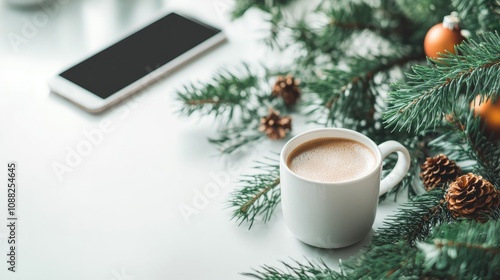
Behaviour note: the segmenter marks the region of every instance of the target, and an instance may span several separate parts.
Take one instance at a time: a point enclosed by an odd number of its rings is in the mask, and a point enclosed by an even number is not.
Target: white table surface
[[[247,272],[263,264],[279,265],[279,260],[323,258],[331,267],[338,268],[339,259],[345,259],[354,254],[369,241],[369,237],[359,244],[339,250],[321,250],[302,244],[293,237],[285,226],[279,207],[269,224],[257,223],[250,231],[230,221],[231,212],[223,207],[241,174],[251,172],[252,160],[261,158],[270,151],[278,151],[284,143],[267,141],[245,154],[237,156],[222,156],[205,139],[217,134],[211,118],[180,118],[176,112],[180,105],[175,99],[175,89],[188,82],[208,78],[217,69],[244,61],[250,62],[280,60],[258,41],[263,35],[262,14],[254,11],[235,23],[222,13],[233,5],[230,0],[165,1],[157,0],[87,0],[61,1],[44,10],[15,8],[0,0],[0,163],[0,275],[0,279],[72,280],[87,279],[117,280],[190,279],[242,279],[241,272]],[[183,11],[224,28],[229,41],[123,103],[99,115],[90,114],[48,91],[46,80],[77,59],[98,49],[160,12],[165,13],[172,10]],[[7,272],[7,171],[6,162],[18,161],[18,192],[17,273]],[[103,120],[113,126],[85,157],[59,179],[53,169],[54,162],[64,163],[70,151],[86,140],[84,132],[97,129]],[[197,213],[185,218],[178,210],[183,205],[193,207],[198,193],[215,182],[220,188]],[[382,218],[396,208],[392,200],[380,204],[374,229],[382,225]],[[298,133],[308,128],[300,118],[296,118],[293,134]],[[23,41],[12,41],[13,34],[23,36]],[[221,183],[214,179],[214,174],[230,183]]]

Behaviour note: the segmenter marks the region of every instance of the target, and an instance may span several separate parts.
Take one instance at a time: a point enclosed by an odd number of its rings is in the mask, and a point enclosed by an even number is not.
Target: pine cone
[[[298,86],[300,82],[299,80],[290,75],[288,75],[285,77],[279,75],[275,84],[272,89],[272,95],[276,97],[281,96],[284,100],[285,104],[288,106],[294,105],[297,101],[300,96],[300,89]]]
[[[490,182],[482,178],[481,176],[469,173],[468,174],[461,176],[449,185],[446,195],[447,207],[455,218],[459,217],[472,218],[485,223],[485,215],[491,212],[494,208],[499,206],[500,202],[500,194]]]
[[[279,112],[274,110],[271,107],[269,110],[269,115],[265,117],[261,118],[261,123],[258,130],[265,132],[268,137],[273,140],[278,140],[284,138],[291,129],[291,117],[288,116],[280,117]]]
[[[457,166],[455,161],[451,160],[444,154],[440,154],[428,159],[421,165],[421,171],[420,176],[423,180],[424,186],[428,191],[433,189],[439,186],[443,186],[449,182],[455,180],[459,176],[461,169]]]

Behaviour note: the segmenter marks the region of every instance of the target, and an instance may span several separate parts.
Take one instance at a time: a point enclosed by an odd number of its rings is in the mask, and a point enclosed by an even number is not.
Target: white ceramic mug
[[[288,227],[295,236],[304,243],[321,248],[338,248],[348,246],[361,241],[370,231],[375,218],[379,195],[383,194],[402,180],[410,167],[410,156],[406,148],[396,141],[387,141],[379,145],[375,144],[371,139],[360,133],[352,130],[337,128],[324,128],[305,132],[294,137],[286,143],[281,152],[280,159],[280,177],[282,209],[284,218]],[[366,145],[375,155],[375,166],[371,172],[360,178],[343,182],[331,183],[318,182],[300,176],[292,172],[287,165],[287,158],[294,149],[301,144],[316,139],[329,137],[350,139]],[[397,164],[389,174],[381,181],[381,176],[383,159],[393,152],[397,152],[398,156]]]

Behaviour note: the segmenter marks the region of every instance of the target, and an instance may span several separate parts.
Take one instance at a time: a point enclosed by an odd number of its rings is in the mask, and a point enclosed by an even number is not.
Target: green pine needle
[[[279,160],[265,157],[264,161],[257,162],[258,165],[254,167],[259,173],[255,175],[244,175],[241,181],[241,187],[234,191],[227,206],[233,209],[233,213],[232,218],[240,225],[245,222],[248,223],[249,230],[259,217],[264,223],[270,220],[275,209],[281,200],[280,190],[279,185],[280,181],[279,170]]]

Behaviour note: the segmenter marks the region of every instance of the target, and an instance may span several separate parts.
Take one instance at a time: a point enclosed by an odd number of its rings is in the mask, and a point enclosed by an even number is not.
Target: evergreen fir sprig
[[[245,222],[248,223],[249,229],[253,226],[254,222],[260,217],[263,223],[270,220],[275,209],[281,200],[280,190],[279,185],[280,181],[279,170],[279,159],[271,158],[266,157],[263,161],[259,161],[255,167],[258,174],[244,175],[241,181],[241,187],[233,192],[227,206],[233,210],[232,218],[240,225]]]
[[[381,46],[390,42],[398,50],[410,47],[418,53],[422,53],[421,42],[425,34],[415,34],[421,26],[408,20],[404,14],[395,7],[394,1],[383,1],[378,5],[371,1],[348,1],[337,0],[333,1],[321,1],[313,12],[302,17],[290,15],[285,16],[283,9],[270,19],[270,38],[266,38],[265,42],[272,47],[277,47],[281,49],[291,47],[298,55],[295,60],[296,71],[303,78],[313,75],[317,69],[334,66],[345,59],[357,54],[364,55],[368,52],[374,52],[389,49]],[[387,5],[392,8],[388,13]]]
[[[240,117],[247,115],[251,104],[258,104],[262,101],[258,98],[265,98],[260,89],[261,77],[253,73],[247,64],[244,64],[233,73],[226,70],[222,70],[214,76],[211,82],[185,85],[183,89],[177,92],[177,99],[183,104],[179,112],[183,115],[189,116],[196,112],[203,116],[212,115],[224,125],[231,121]]]
[[[255,119],[246,119],[242,121],[242,124],[229,128],[225,128],[220,131],[218,136],[213,138],[209,138],[209,142],[215,145],[219,151],[225,154],[230,154],[235,152],[251,144],[255,144],[264,139],[266,135],[260,131],[258,131],[259,123],[259,116],[256,116],[253,112]]]
[[[491,31],[498,31],[500,27],[500,2],[496,0],[471,0],[467,1],[457,0],[450,0],[455,10],[459,12],[459,16],[465,29],[476,30],[476,33],[481,33]]]
[[[423,271],[426,275],[441,279],[500,279],[500,222],[498,221],[490,221],[484,224],[471,221],[447,224],[436,227],[429,238],[425,241],[417,243],[420,253],[425,257],[422,265]]]
[[[260,119],[268,114],[268,109],[272,108],[285,114],[288,109],[283,99],[272,95],[271,79],[282,73],[276,73],[261,65],[258,69],[251,70],[248,64],[244,63],[232,73],[228,70],[222,70],[215,74],[211,81],[205,83],[189,84],[177,93],[177,99],[183,104],[179,110],[180,115],[190,116],[196,113],[201,117],[213,116],[218,124],[220,130],[217,136],[208,139],[213,144],[223,153],[230,154],[245,146],[249,146],[265,139],[265,134],[258,130]],[[259,73],[254,75],[254,71]]]
[[[286,6],[296,0],[236,0],[235,5],[231,14],[232,18],[235,19],[242,17],[248,10],[252,8],[256,8],[268,13],[277,13],[284,6]]]
[[[344,262],[343,271],[347,279],[497,279],[500,267],[499,226],[498,220],[482,224],[471,221],[462,221],[462,222],[438,224],[419,241],[413,246],[409,246],[407,240],[381,244],[359,254],[356,259]]]
[[[388,216],[384,221],[383,225],[377,232],[373,239],[369,248],[386,244],[392,243],[392,244],[403,241],[412,247],[418,241],[423,240],[429,233],[432,228],[437,225],[451,220],[451,217],[444,207],[443,202],[439,201],[444,197],[444,190],[438,189],[414,197],[399,207],[396,214]]]
[[[314,65],[315,69],[336,66],[339,62],[361,53],[364,55],[368,52],[381,51],[379,47],[385,40],[391,40],[392,44],[401,44],[397,49],[404,46],[409,47],[404,43],[413,27],[410,23],[398,28],[393,28],[392,23],[404,19],[401,13],[383,14],[379,8],[362,1],[356,2],[338,1],[322,1],[313,14],[307,17],[280,25],[286,41],[298,42],[294,45],[286,44],[294,48],[298,46],[301,51],[295,62],[302,71],[302,76],[307,76],[314,72],[309,66]]]
[[[498,97],[500,90],[500,36],[496,33],[486,33],[478,37],[478,41],[470,40],[456,47],[459,55],[449,53],[442,58],[433,61],[429,60],[426,66],[419,65],[413,66],[413,74],[407,74],[409,81],[405,84],[395,84],[389,96],[389,107],[384,115],[384,119],[387,126],[406,131],[422,131],[435,128],[442,124],[444,115],[452,113],[459,102],[469,104],[479,93],[485,98]]]
[[[286,48],[287,42],[283,42],[280,37],[284,29],[289,29],[285,20],[283,11],[281,9],[273,13],[272,13],[270,18],[266,20],[270,26],[269,31],[269,35],[263,38],[263,42],[271,49],[283,50]]]
[[[390,10],[396,9],[402,11],[408,19],[416,23],[423,24],[421,29],[425,30],[429,28],[433,25],[442,22],[444,16],[449,15],[451,11],[450,3],[446,1],[424,0],[415,1],[401,0],[395,0],[392,5],[396,4],[396,7],[386,7]],[[391,1],[385,1],[390,5]]]
[[[339,1],[324,1],[321,8],[317,9],[317,13],[327,20],[322,28],[318,29],[315,37],[307,38],[309,40],[296,40],[305,43],[304,46],[308,46],[310,51],[318,50],[323,54],[328,54],[334,57],[343,54],[343,44],[349,44],[354,36],[366,30],[377,31],[381,28],[374,19],[373,7],[366,3],[360,2],[355,3],[351,2],[340,5]],[[314,30],[314,28],[309,27],[309,30]],[[334,52],[341,52],[336,54]]]
[[[345,275],[345,279],[424,279],[422,273],[418,270],[417,248],[409,246],[403,241],[399,242],[385,244],[375,247],[368,251],[363,251],[355,257],[359,257],[354,261],[348,261],[343,263],[343,267]]]
[[[355,56],[350,58],[347,65],[348,69],[337,67],[325,70],[322,76],[307,82],[307,90],[316,94],[309,97],[309,102],[304,105],[311,107],[313,111],[320,110],[324,106],[327,110],[328,115],[326,124],[343,124],[347,127],[355,128],[358,122],[364,122],[367,127],[373,126],[374,112],[383,110],[384,105],[380,104],[380,100],[379,84],[373,80],[378,75],[382,75],[396,68],[402,67],[412,61],[423,59],[423,53],[413,53],[396,56],[397,55],[387,56],[375,55],[368,58]]]
[[[306,258],[306,263],[301,263],[295,260],[293,260],[289,263],[282,261],[281,263],[285,268],[285,270],[266,265],[262,266],[260,270],[255,268],[253,272],[243,273],[241,275],[263,280],[286,280],[301,279],[299,280],[316,279],[329,280],[344,279],[344,277],[339,273],[329,268],[322,260],[315,261],[307,260]]]

